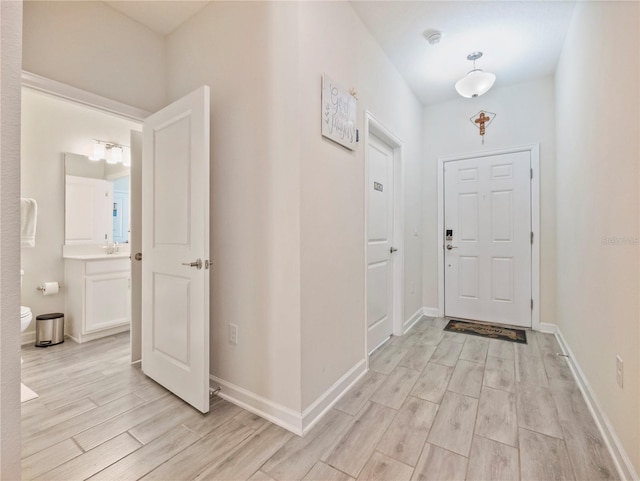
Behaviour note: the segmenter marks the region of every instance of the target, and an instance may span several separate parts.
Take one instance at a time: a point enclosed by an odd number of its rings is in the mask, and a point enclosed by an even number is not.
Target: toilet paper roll
[[[42,291],[44,296],[47,296],[57,294],[59,291],[59,283],[57,282],[46,282],[41,286],[43,287]]]

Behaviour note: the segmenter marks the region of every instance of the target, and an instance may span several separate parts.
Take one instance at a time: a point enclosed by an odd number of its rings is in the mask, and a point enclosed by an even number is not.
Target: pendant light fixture
[[[466,98],[474,98],[484,94],[491,88],[497,78],[493,73],[485,72],[481,69],[475,67],[475,61],[483,56],[482,52],[474,52],[467,56],[468,60],[473,61],[473,69],[467,73],[467,75],[455,83],[455,88],[460,95]]]

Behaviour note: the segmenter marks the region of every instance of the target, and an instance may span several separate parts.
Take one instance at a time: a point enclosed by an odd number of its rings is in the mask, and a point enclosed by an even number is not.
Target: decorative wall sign
[[[355,145],[357,141],[357,128],[356,121],[357,101],[354,95],[334,82],[328,75],[323,75],[322,80],[322,135],[327,138],[351,150],[355,150]]]
[[[482,137],[482,144],[484,144],[484,137],[486,129],[495,118],[497,114],[491,112],[483,111],[482,110],[470,118],[470,120],[475,126],[479,128],[479,132]]]

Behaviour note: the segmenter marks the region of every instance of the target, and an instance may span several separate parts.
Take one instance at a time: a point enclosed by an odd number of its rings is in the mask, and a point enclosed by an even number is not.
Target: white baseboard
[[[346,373],[302,413],[302,435],[304,435],[317,424],[317,423],[336,402],[354,386],[367,372],[367,361],[363,359],[355,365]]]
[[[547,326],[553,326],[553,331],[564,353],[569,356],[568,363],[574,377],[582,393],[588,407],[603,437],[605,443],[613,459],[616,468],[621,479],[630,481],[639,479],[634,467],[612,425],[602,408],[588,380],[577,361],[570,347],[564,338],[562,332],[558,326],[550,324]]]
[[[34,344],[35,344],[35,329],[34,331],[30,331],[24,332],[21,333],[21,345]]]
[[[439,317],[439,309],[437,308],[427,307],[423,307],[423,315],[430,317]]]
[[[540,323],[537,330],[540,332],[547,333],[555,334],[558,332],[558,328],[555,324],[547,323]]]
[[[403,329],[403,334],[405,334],[411,330],[418,321],[422,318],[423,314],[423,308],[420,308],[407,320],[404,322]]]
[[[302,435],[302,422],[300,414],[294,410],[266,398],[234,384],[223,380],[210,374],[211,387],[216,388],[219,386],[221,389],[217,395],[226,400],[244,409],[260,416],[267,420],[284,428],[298,435]]]
[[[346,373],[302,413],[282,405],[241,387],[212,375],[210,376],[211,388],[221,387],[218,396],[279,426],[299,436],[304,436],[324,415],[366,372],[366,360],[362,359]]]

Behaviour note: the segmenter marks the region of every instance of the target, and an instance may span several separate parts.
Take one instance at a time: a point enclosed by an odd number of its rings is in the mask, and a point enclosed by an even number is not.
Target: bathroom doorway
[[[65,334],[76,342],[83,343],[130,330],[132,291],[130,261],[131,205],[131,132],[141,132],[141,120],[147,113],[119,114],[86,101],[90,93],[77,90],[78,98],[74,100],[73,88],[24,73],[22,93],[21,197],[35,199],[38,211],[35,246],[21,248],[21,264],[24,274],[20,303],[30,308],[35,318],[22,335],[22,345],[35,343],[36,315],[58,312],[65,314]],[[61,287],[57,294],[45,296],[36,288],[45,282],[58,282]],[[96,147],[103,146],[103,155],[96,156]],[[66,91],[63,97],[55,89]]]
[[[24,169],[30,173],[23,177],[22,196],[28,195],[29,182],[37,182],[43,172],[50,183],[33,190],[46,210],[46,220],[65,219],[50,226],[59,230],[58,236],[46,237],[43,248],[50,248],[59,270],[55,273],[65,287],[55,302],[64,308],[66,334],[77,344],[108,338],[129,331],[130,346],[128,358],[132,364],[140,361],[145,374],[203,412],[209,409],[209,214],[209,87],[203,86],[152,114],[46,79],[23,73],[23,139],[30,144],[22,149]],[[176,312],[176,303],[169,303],[158,312],[173,311],[174,315],[161,315],[154,311],[167,294],[153,288],[167,258],[178,266],[194,267],[198,270],[185,291],[186,309]],[[169,356],[167,347],[176,344],[176,319],[183,319],[181,335],[185,340],[178,349],[186,352],[184,373],[167,374],[168,369],[153,370],[160,356]],[[141,237],[154,241],[146,246],[146,277],[154,280],[143,284],[138,267],[142,258]],[[166,245],[182,245],[182,250],[154,257],[154,249]],[[179,178],[190,179],[191,184],[181,194],[174,183]],[[169,342],[159,346],[158,334],[163,328]],[[142,139],[145,145],[145,176],[142,175]],[[186,222],[180,206],[192,206]],[[181,262],[184,255],[198,257],[197,262]],[[188,228],[177,237],[177,227],[181,222]],[[145,318],[141,316],[141,302],[146,302]],[[43,151],[35,155],[30,149],[33,145]],[[146,325],[146,336],[141,336],[141,325]],[[155,297],[149,305],[149,292]],[[142,223],[142,212],[149,212]],[[141,138],[143,118],[145,136]],[[176,155],[183,161],[174,164]],[[119,190],[122,199],[115,200]],[[191,239],[181,243],[175,239]],[[24,159],[39,159],[35,163]]]

